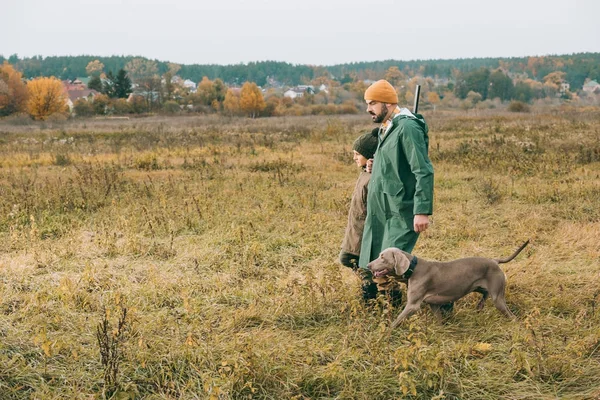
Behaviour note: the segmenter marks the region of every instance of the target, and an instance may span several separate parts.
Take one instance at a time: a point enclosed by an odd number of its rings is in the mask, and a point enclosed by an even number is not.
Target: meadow
[[[367,115],[252,119],[203,116],[33,122],[16,118],[0,120],[0,399],[600,399],[600,110],[555,108],[530,113],[425,111],[430,128],[430,156],[435,168],[435,208],[432,227],[421,236],[413,253],[428,260],[447,260],[468,256],[505,257],[527,239],[532,243],[512,262],[501,265],[508,278],[507,303],[518,319],[509,321],[488,302],[482,311],[475,310],[479,295],[471,294],[456,303],[453,316],[444,324],[436,322],[426,307],[393,332],[388,327],[399,311],[382,298],[367,307],[361,300],[359,278],[337,263],[350,198],[358,172],[352,161],[351,144],[358,135],[373,128]]]

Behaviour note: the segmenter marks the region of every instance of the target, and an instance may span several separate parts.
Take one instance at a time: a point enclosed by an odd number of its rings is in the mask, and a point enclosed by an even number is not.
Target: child
[[[356,139],[353,145],[353,158],[355,162],[362,170],[357,181],[351,200],[348,218],[348,222],[341,248],[341,252],[339,258],[342,265],[357,271],[364,226],[367,210],[367,191],[371,173],[366,172],[365,168],[368,160],[373,157],[378,145],[378,138],[379,128],[375,128],[373,131],[362,135]]]

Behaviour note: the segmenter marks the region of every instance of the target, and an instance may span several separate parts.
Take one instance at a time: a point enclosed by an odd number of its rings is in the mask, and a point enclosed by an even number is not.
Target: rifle
[[[420,85],[416,85],[415,92],[414,104],[413,109],[413,114],[417,114],[418,110],[419,101],[420,93],[420,89],[421,89]]]

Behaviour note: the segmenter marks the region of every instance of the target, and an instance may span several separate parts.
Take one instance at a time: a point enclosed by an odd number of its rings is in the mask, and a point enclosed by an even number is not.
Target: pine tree
[[[91,89],[95,90],[99,92],[102,92],[103,88],[103,86],[101,78],[98,76],[93,76],[89,81],[87,86],[88,86],[89,89]]]
[[[117,74],[116,78],[115,78],[113,87],[114,93],[114,97],[119,98],[127,98],[132,91],[131,84],[131,80],[128,76],[126,71],[124,69],[120,69]]]
[[[102,93],[106,95],[111,98],[112,98],[116,97],[114,93],[115,91],[115,78],[112,72],[113,71],[109,71],[107,75],[105,80],[103,82],[102,89]]]

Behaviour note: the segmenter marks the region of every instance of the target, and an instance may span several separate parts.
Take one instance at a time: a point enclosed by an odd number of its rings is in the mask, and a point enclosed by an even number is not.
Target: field
[[[600,399],[600,110],[557,109],[528,114],[426,112],[430,128],[430,155],[435,168],[435,209],[432,227],[420,238],[413,253],[428,260],[447,260],[466,256],[507,257],[527,238],[532,242],[514,261],[501,266],[508,276],[507,303],[519,319],[509,322],[488,301],[483,311],[474,310],[480,295],[472,294],[457,302],[453,317],[439,325],[425,307],[394,332],[388,327],[398,312],[382,298],[368,307],[362,303],[358,278],[337,263],[350,197],[358,172],[350,157],[352,140],[373,127],[367,116],[247,119],[208,117],[185,117],[31,123],[17,119],[0,121],[0,399],[433,399]]]

